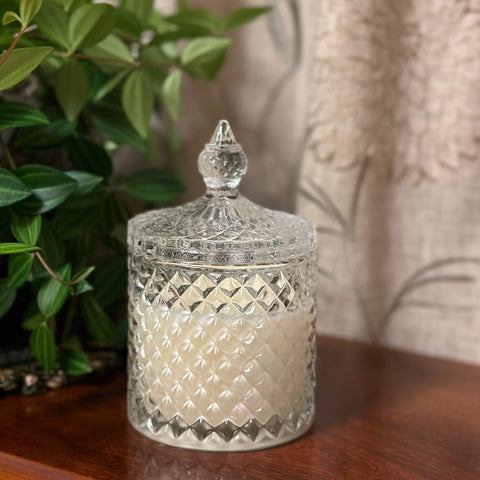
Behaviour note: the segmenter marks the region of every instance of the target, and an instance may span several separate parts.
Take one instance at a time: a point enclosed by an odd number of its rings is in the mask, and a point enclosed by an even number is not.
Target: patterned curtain
[[[297,200],[298,213],[314,222],[317,226],[320,275],[318,329],[324,333],[377,342],[396,347],[480,364],[480,91],[480,2],[475,0],[320,0],[308,4],[309,14],[304,17],[312,26],[310,57],[311,66],[307,138]]]

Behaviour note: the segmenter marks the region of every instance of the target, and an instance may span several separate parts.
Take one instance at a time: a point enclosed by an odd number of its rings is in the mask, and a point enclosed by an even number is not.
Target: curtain
[[[318,329],[324,333],[377,342],[399,348],[480,364],[480,128],[480,2],[471,0],[322,0],[311,6],[314,37],[311,53],[312,73],[309,93],[308,130],[297,200],[298,212],[317,225],[320,280],[318,292]]]

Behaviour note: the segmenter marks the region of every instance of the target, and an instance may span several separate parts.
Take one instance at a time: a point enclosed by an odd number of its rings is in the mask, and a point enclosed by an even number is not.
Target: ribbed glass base
[[[149,417],[146,411],[140,412],[129,407],[129,420],[133,427],[147,437],[164,444],[191,449],[209,451],[251,451],[274,447],[291,441],[301,436],[307,432],[313,423],[313,411],[300,416],[293,414],[284,420],[280,419],[277,415],[272,416],[266,424],[262,424],[256,419],[251,419],[242,426],[238,426],[227,420],[216,426],[211,425],[201,418],[191,425],[187,425],[179,415],[168,421],[159,413]]]

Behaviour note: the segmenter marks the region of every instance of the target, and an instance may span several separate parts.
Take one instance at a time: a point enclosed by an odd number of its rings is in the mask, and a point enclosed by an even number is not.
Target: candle
[[[188,424],[192,425],[202,418],[212,426],[216,426],[227,420],[240,427],[255,418],[261,424],[267,424],[276,414],[282,422],[296,413],[304,412],[306,408],[304,385],[308,378],[308,364],[311,359],[310,333],[313,317],[303,312],[284,312],[277,314],[252,315],[208,314],[179,310],[171,310],[164,306],[139,301],[134,313],[139,326],[139,334],[143,347],[138,359],[145,383],[150,392],[150,400],[157,404],[163,416],[168,420],[178,415]]]

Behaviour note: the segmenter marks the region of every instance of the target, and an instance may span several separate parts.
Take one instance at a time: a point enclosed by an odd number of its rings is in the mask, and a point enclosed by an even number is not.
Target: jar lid
[[[198,166],[207,187],[206,194],[198,199],[182,206],[151,211],[136,216],[128,222],[128,245],[133,254],[140,254],[162,262],[225,266],[231,265],[274,264],[290,261],[313,252],[315,245],[315,229],[312,223],[297,216],[260,207],[238,193],[238,186],[247,169],[247,160],[242,148],[237,142],[227,121],[221,119],[210,141],[199,155]]]

